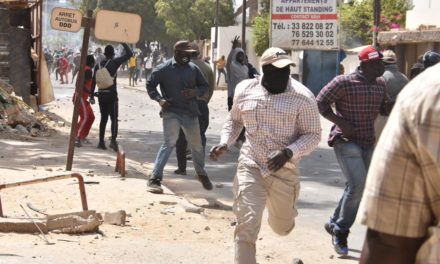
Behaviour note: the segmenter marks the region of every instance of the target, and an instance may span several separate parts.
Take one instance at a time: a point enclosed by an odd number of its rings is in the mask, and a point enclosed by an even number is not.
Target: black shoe
[[[333,229],[334,225],[334,224],[330,222],[326,222],[328,223],[325,223],[324,227],[328,234],[333,235],[334,235]]]
[[[149,179],[147,185],[147,191],[153,193],[158,194],[162,194],[163,192],[163,190],[161,186],[161,181],[159,179],[151,178],[153,179]]]
[[[111,141],[109,145],[109,147],[115,151],[116,153],[118,150],[118,143],[115,141]]]
[[[202,184],[203,187],[207,190],[212,190],[213,188],[212,184],[207,175],[198,175],[198,179]]]
[[[97,146],[98,149],[106,150],[107,149],[104,142],[102,141],[100,141]]]
[[[173,172],[176,174],[183,175],[187,175],[186,170],[182,170],[178,169]]]
[[[76,139],[74,144],[75,144],[76,147],[81,147],[82,146],[81,141],[80,139]]]

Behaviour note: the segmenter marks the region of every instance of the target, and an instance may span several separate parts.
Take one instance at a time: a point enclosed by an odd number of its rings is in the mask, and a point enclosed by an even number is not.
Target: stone
[[[45,170],[46,171],[52,172],[54,170],[52,168],[46,167]]]
[[[112,213],[105,212],[104,217],[104,222],[105,224],[109,224],[123,226],[125,225],[126,221],[127,214],[126,213],[124,210],[119,210],[119,211]]]
[[[185,206],[184,209],[185,207],[185,212],[190,213],[194,213],[199,214],[203,212],[204,210],[204,208],[193,206]]]
[[[23,125],[17,124],[19,125],[16,125],[15,129],[19,131],[20,133],[25,134],[29,134],[29,132]]]
[[[299,258],[294,258],[292,262],[292,264],[304,264],[304,262]]]
[[[216,186],[214,187],[218,188],[222,188],[225,186],[221,183],[218,183],[214,185]]]
[[[58,127],[64,127],[65,126],[65,122],[61,121],[58,121],[57,124]]]
[[[35,128],[32,128],[30,132],[30,135],[33,137],[38,137],[39,135],[39,130]]]
[[[177,203],[178,202],[168,201],[159,201],[160,204],[165,205],[176,205]]]

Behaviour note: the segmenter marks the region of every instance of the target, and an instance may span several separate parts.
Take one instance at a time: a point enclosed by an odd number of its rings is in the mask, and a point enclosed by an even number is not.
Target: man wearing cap
[[[221,132],[220,144],[215,146],[211,149],[210,158],[216,161],[233,144],[243,128],[247,139],[241,148],[236,175],[234,181],[234,213],[237,218],[237,225],[235,231],[235,264],[256,264],[256,249],[255,245],[261,225],[263,211],[267,205],[269,217],[268,221],[273,231],[280,235],[288,235],[294,227],[297,214],[296,204],[300,189],[298,163],[301,158],[314,150],[320,140],[321,130],[317,105],[312,93],[304,86],[290,77],[290,66],[294,66],[287,53],[281,49],[272,47],[266,50],[263,54],[261,60],[263,76],[243,81],[237,86],[234,97],[234,103]]]
[[[335,251],[341,255],[348,255],[347,239],[350,229],[355,219],[364,187],[365,181],[375,142],[374,121],[380,112],[385,115],[387,106],[386,102],[385,85],[383,78],[379,78],[384,72],[384,66],[382,60],[383,55],[372,46],[368,46],[359,53],[360,67],[354,72],[350,74],[337,76],[323,88],[317,97],[319,111],[324,117],[334,123],[329,136],[328,142],[334,149],[338,162],[347,181],[344,192],[329,222],[325,224],[326,231],[332,235]],[[336,114],[332,109],[331,104],[335,104]]]
[[[164,142],[160,148],[156,158],[154,167],[151,175],[148,181],[148,191],[155,193],[162,193],[161,183],[163,176],[163,170],[176,143],[181,127],[183,131],[191,149],[194,167],[199,180],[205,189],[212,190],[212,185],[205,170],[204,154],[204,150],[201,139],[198,117],[200,113],[197,103],[197,96],[203,96],[205,92],[208,88],[208,84],[197,66],[190,62],[191,54],[197,51],[190,47],[189,42],[181,40],[175,43],[174,48],[174,57],[163,63],[154,69],[147,82],[146,87],[150,98],[158,102],[161,107],[161,115],[163,120],[164,134]],[[161,94],[156,90],[158,85],[160,85]]]
[[[208,104],[213,94],[214,90],[215,83],[214,76],[213,72],[210,66],[201,59],[198,45],[193,42],[191,46],[196,52],[192,53],[191,58],[191,62],[195,64],[200,70],[205,79],[207,80],[209,85],[203,96],[197,98],[197,102],[200,113],[199,118],[198,116],[199,121],[200,131],[203,148],[205,149],[206,145],[206,138],[205,133],[209,125],[209,111]],[[186,155],[187,153],[187,142],[184,134],[182,129],[180,129],[179,135],[178,139],[176,143],[176,156],[178,165],[178,169],[174,171],[175,174],[186,175],[187,159]]]
[[[386,92],[390,102],[395,102],[399,93],[402,89],[408,82],[408,78],[402,73],[398,69],[396,64],[397,60],[395,53],[391,50],[385,50],[383,53],[383,60],[385,67],[385,71],[383,75],[383,78],[385,82],[386,88]],[[378,140],[385,125],[389,116],[378,115],[375,121],[375,133],[376,141]]]

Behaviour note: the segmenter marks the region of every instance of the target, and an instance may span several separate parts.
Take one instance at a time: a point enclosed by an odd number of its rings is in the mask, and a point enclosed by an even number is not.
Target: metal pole
[[[217,78],[217,69],[215,61],[217,60],[218,54],[218,31],[219,7],[219,0],[216,0],[215,27],[215,38],[213,48],[212,60],[213,64],[213,68],[214,82],[216,82]]]
[[[23,186],[31,185],[39,183],[43,183],[55,181],[65,179],[72,178],[76,178],[78,181],[82,207],[84,211],[88,210],[87,198],[86,193],[84,181],[83,176],[77,173],[71,173],[73,174],[55,176],[44,178],[36,179],[20,182],[10,183],[4,184],[0,184],[0,191],[4,189]],[[0,198],[0,217],[4,217],[2,208],[1,197]]]
[[[242,9],[242,43],[241,47],[244,51],[245,55],[246,53],[246,0],[243,0]]]
[[[272,15],[273,9],[272,11],[273,5],[273,1],[270,1],[270,6],[269,17],[270,15],[269,22],[269,47],[272,47]]]
[[[69,139],[68,153],[66,167],[66,171],[71,171],[72,167],[74,152],[74,143],[76,135],[80,103],[82,97],[82,93],[84,84],[84,71],[88,49],[88,46],[91,28],[93,24],[93,18],[92,20],[93,11],[88,9],[85,18],[84,16],[82,21],[84,28],[83,42],[81,52],[80,68],[78,74],[75,93],[76,95],[76,99],[74,104],[74,108],[71,125],[70,140]]]
[[[373,13],[374,18],[374,22],[373,39],[373,46],[375,47],[378,45],[377,40],[379,26],[380,22],[381,10],[381,1],[379,0],[374,0],[373,5],[373,9],[374,15]]]

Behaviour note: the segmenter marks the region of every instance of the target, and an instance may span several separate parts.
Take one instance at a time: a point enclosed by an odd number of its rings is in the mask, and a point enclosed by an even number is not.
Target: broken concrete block
[[[114,213],[110,213],[106,212],[104,215],[104,222],[105,224],[109,224],[123,226],[125,225],[127,213],[123,210],[120,210]]]
[[[49,231],[57,232],[62,233],[71,233],[69,234],[96,232],[99,228],[100,222],[95,211],[91,210],[79,212],[55,215],[48,215],[46,224]]]
[[[18,220],[14,220],[14,222],[10,221],[4,222],[0,222],[0,232],[9,233],[7,232],[20,233],[26,233],[31,234],[36,233],[40,233],[40,232],[34,223],[27,221],[28,222],[23,222]],[[48,230],[46,226],[43,222],[38,222],[34,220],[43,233],[48,233]]]

